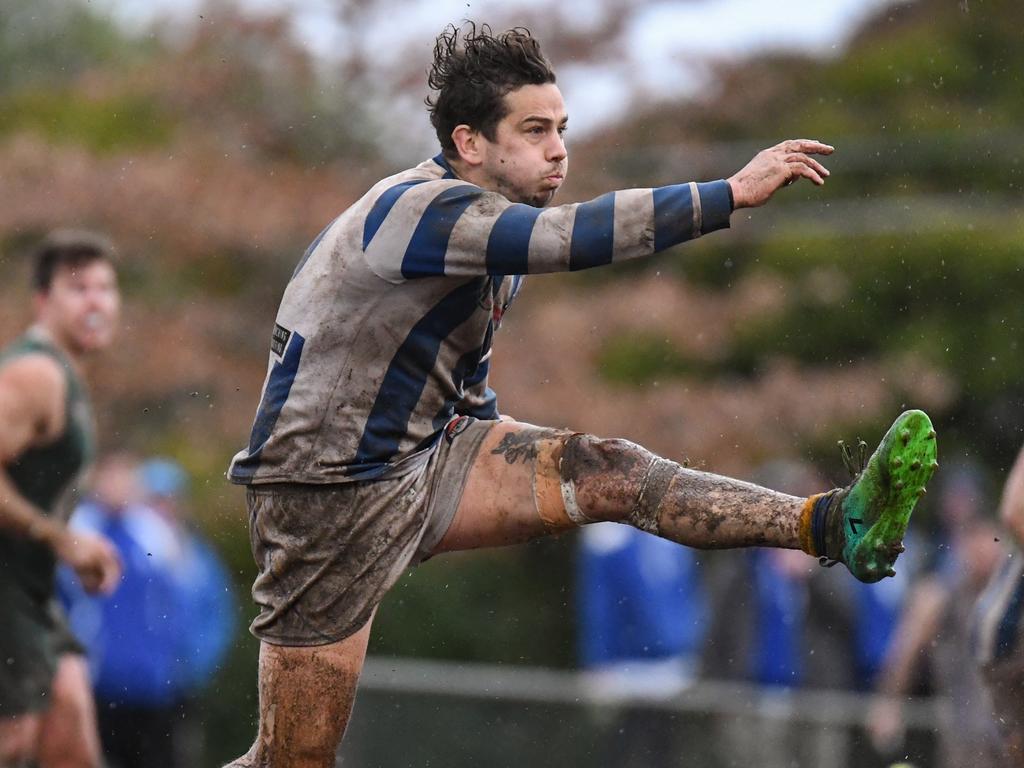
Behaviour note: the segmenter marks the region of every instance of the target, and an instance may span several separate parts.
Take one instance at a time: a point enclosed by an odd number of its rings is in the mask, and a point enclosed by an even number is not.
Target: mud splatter
[[[803,499],[776,492],[766,488],[714,474],[684,468],[676,464],[676,472],[659,506],[659,532],[662,537],[697,548],[712,549],[753,546],[771,546],[799,549],[798,531]]]
[[[581,513],[592,519],[621,520],[633,510],[641,488],[645,473],[654,455],[640,446],[624,439],[603,439],[581,434],[568,439],[563,453],[560,470],[563,479],[572,481]]]

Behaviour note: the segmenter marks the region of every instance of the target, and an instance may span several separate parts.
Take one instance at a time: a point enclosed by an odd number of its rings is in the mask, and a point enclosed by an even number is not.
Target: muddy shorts
[[[376,606],[407,568],[429,557],[450,526],[481,443],[496,422],[464,418],[451,422],[428,460],[413,471],[394,477],[332,485],[291,484],[250,485],[247,493],[251,546],[259,570],[251,593],[261,611],[251,625],[252,634],[265,642],[290,646],[312,646],[335,642],[352,635],[366,623]]]
[[[4,625],[0,635],[0,719],[43,711],[51,705],[50,693],[60,657],[68,653],[82,654],[83,650],[68,628],[63,612],[54,599],[45,604],[39,604],[16,586],[6,585],[0,592],[0,604],[3,608]]]

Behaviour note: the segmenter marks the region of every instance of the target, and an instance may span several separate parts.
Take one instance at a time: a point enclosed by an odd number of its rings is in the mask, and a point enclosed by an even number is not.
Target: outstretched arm
[[[66,382],[58,364],[46,355],[25,355],[0,368],[0,528],[25,538],[43,543],[76,571],[88,592],[111,591],[120,575],[120,565],[115,549],[104,539],[94,535],[71,531],[61,522],[46,515],[19,492],[5,468],[31,447],[47,443],[59,434],[66,419],[65,406]]]
[[[543,208],[512,202],[500,194],[457,179],[401,183],[380,193],[367,218],[362,241],[368,265],[382,278],[395,282],[414,278],[447,276],[514,275],[579,270],[646,256],[727,226],[733,208],[763,205],[777,189],[803,176],[821,185],[829,172],[809,155],[830,153],[833,147],[814,141],[793,139],[761,152],[731,179],[611,192],[588,202]]]

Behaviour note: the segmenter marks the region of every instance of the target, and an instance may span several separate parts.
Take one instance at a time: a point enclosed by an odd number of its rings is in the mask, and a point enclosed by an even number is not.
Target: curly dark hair
[[[62,267],[79,268],[97,261],[104,261],[113,264],[116,257],[116,250],[112,242],[104,236],[90,231],[66,229],[51,231],[34,251],[32,278],[32,286],[38,292],[46,294],[51,287],[55,273]]]
[[[438,94],[424,99],[445,156],[454,157],[457,151],[451,135],[456,126],[465,124],[480,132],[489,140],[495,140],[497,124],[509,113],[503,97],[520,86],[556,83],[555,73],[528,29],[518,27],[496,35],[486,23],[478,27],[472,22],[466,22],[462,29],[450,24],[436,39],[432,64],[428,77],[428,86]]]

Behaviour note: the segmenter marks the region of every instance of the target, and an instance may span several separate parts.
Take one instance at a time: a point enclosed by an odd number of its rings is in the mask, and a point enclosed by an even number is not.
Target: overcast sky
[[[823,55],[841,51],[849,36],[868,15],[899,0],[678,0],[640,3],[627,19],[619,49],[626,54],[601,64],[572,65],[549,53],[559,66],[559,79],[572,120],[573,133],[578,135],[617,117],[630,98],[639,94],[653,99],[689,95],[699,88],[708,62],[743,57],[768,49],[800,50]],[[387,91],[387,65],[411,47],[424,49],[424,69],[434,35],[445,25],[469,17],[482,21],[497,15],[507,19],[510,7],[542,10],[583,29],[600,21],[600,3],[584,0],[565,2],[539,0],[407,0],[398,19],[391,4],[360,31],[361,38],[382,64],[382,91]],[[335,21],[333,0],[238,0],[241,5],[257,11],[290,11],[295,18],[295,35],[322,57],[352,42]],[[199,14],[203,0],[91,0],[95,4],[109,8],[129,25],[143,28],[165,14],[185,18]],[[381,108],[397,110],[393,124],[406,123],[404,116],[422,112],[421,96],[409,97],[406,104],[391,97]],[[410,147],[410,156],[420,153],[420,147]],[[428,131],[424,131],[424,142],[432,141]],[[533,30],[543,41],[543,29]]]

